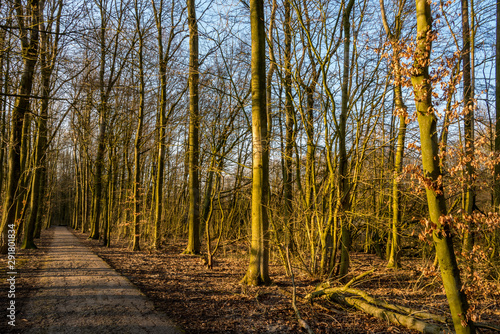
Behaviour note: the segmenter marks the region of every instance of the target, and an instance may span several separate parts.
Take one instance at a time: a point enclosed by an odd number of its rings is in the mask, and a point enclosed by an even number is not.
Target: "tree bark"
[[[30,99],[35,73],[35,67],[38,60],[39,34],[39,25],[40,5],[38,0],[28,0],[29,8],[25,11],[30,13],[30,18],[29,29],[25,26],[28,24],[25,20],[26,14],[20,0],[15,0],[15,6],[19,28],[19,36],[22,45],[23,61],[23,68],[18,93],[12,113],[12,124],[9,142],[7,185],[3,206],[2,223],[0,227],[0,253],[6,253],[8,249],[7,236],[8,226],[15,224],[16,208],[14,204],[19,192],[18,186],[21,174],[21,159],[20,155],[22,136],[22,132],[25,115],[29,109]]]
[[[252,234],[251,238],[250,261],[246,274],[241,282],[250,285],[270,284],[269,269],[268,230],[268,210],[267,212],[269,185],[269,159],[267,125],[266,92],[265,34],[264,17],[264,0],[250,0],[250,6],[251,41],[252,49],[251,69],[252,75],[251,83],[252,91],[252,140],[253,144],[252,153],[252,186],[251,219]]]
[[[387,267],[392,268],[400,268],[400,246],[399,227],[401,223],[401,213],[400,200],[401,196],[400,185],[400,176],[402,171],[406,130],[407,107],[404,103],[402,95],[402,82],[401,67],[399,55],[401,50],[400,39],[402,24],[401,15],[406,2],[405,0],[400,0],[398,11],[395,17],[395,29],[394,34],[390,29],[386,16],[383,0],[380,1],[383,25],[392,47],[392,66],[394,81],[394,99],[395,109],[394,114],[398,116],[400,121],[397,139],[396,150],[394,158],[393,187],[392,210],[392,235],[388,262]]]
[[[37,136],[35,152],[34,167],[30,205],[31,208],[24,232],[24,238],[22,248],[26,249],[35,248],[34,240],[37,217],[41,208],[42,200],[40,196],[45,194],[45,189],[41,189],[42,183],[42,179],[45,175],[46,163],[47,138],[48,132],[47,127],[48,117],[49,101],[51,90],[51,79],[53,70],[55,66],[58,49],[60,25],[60,20],[63,4],[61,0],[57,4],[58,8],[57,13],[55,18],[50,18],[50,21],[55,21],[54,39],[52,45],[49,45],[47,29],[49,33],[52,31],[52,22],[48,22],[50,26],[45,26],[42,22],[41,44],[40,60],[41,68],[41,81],[42,85],[41,90],[41,101],[40,114],[37,120]],[[44,23],[43,14],[41,14],[42,20]]]
[[[496,116],[495,139],[495,148],[496,158],[499,159],[500,155],[500,1],[497,1],[496,14],[496,45],[495,68],[496,77],[495,78],[495,96]],[[500,212],[500,162],[495,164],[494,175],[494,209],[496,213]],[[494,249],[490,257],[498,264],[500,261],[500,231],[495,231],[495,240]]]
[[[351,246],[351,238],[348,224],[347,213],[350,209],[348,158],[346,148],[346,127],[348,112],[349,92],[350,54],[350,14],[354,4],[354,0],[349,0],[349,2],[344,10],[343,20],[344,38],[344,49],[343,72],[341,92],[342,96],[341,107],[341,111],[339,125],[339,134],[338,138],[339,142],[339,158],[338,167],[339,171],[338,182],[340,207],[341,241],[340,245],[341,249],[341,259],[339,271],[339,276],[344,278],[347,274],[349,269],[349,250]]]
[[[183,254],[200,254],[200,249],[201,245],[200,238],[200,203],[198,166],[199,162],[199,126],[200,122],[199,117],[199,92],[198,85],[199,81],[198,46],[198,29],[195,6],[195,0],[187,0],[188,10],[188,18],[190,37],[189,85],[190,101],[189,128],[188,165],[189,171],[189,190],[188,235],[188,244]]]
[[[284,0],[284,7],[285,14],[284,21],[285,46],[284,55],[284,73],[285,103],[285,113],[286,117],[285,124],[285,138],[284,163],[283,186],[284,210],[285,247],[290,249],[292,237],[292,216],[293,210],[292,206],[293,196],[293,175],[292,170],[294,139],[294,112],[292,90],[292,82],[291,63],[292,51],[291,47],[292,43],[291,18],[291,7],[290,0]]]
[[[469,19],[468,0],[461,0],[462,16],[463,46],[462,54],[463,76],[464,131],[465,143],[465,163],[466,167],[464,181],[464,196],[463,203],[464,215],[467,227],[464,232],[463,251],[468,253],[472,251],[474,240],[474,235],[473,231],[474,225],[471,218],[473,211],[475,200],[474,175],[473,161],[474,157],[474,119],[473,90],[471,79],[471,37],[469,25]]]
[[[439,163],[439,149],[436,128],[437,119],[432,106],[432,88],[429,74],[430,54],[434,35],[431,29],[432,21],[430,4],[425,0],[416,0],[417,28],[417,42],[411,80],[413,84],[420,134],[423,169],[430,219],[434,227],[433,238],[439,263],[440,271],[450,308],[456,334],[475,333],[474,326],[467,314],[468,303],[462,288],[460,274],[453,247],[451,226],[448,222],[442,175]]]
[[[144,118],[145,98],[145,83],[143,51],[144,45],[144,29],[141,25],[141,16],[138,0],[135,0],[135,9],[136,27],[138,34],[139,47],[138,52],[139,80],[139,101],[136,132],[134,144],[134,166],[135,164],[134,175],[133,193],[134,203],[133,244],[133,251],[140,251],[140,230],[141,214],[140,210],[141,202],[141,159],[142,135]]]

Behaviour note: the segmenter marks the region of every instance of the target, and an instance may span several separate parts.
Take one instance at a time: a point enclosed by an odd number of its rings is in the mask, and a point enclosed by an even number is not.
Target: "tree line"
[[[203,1],[187,0],[115,1],[9,0],[2,3],[0,29],[0,186],[2,201],[0,249],[6,253],[8,226],[15,226],[18,243],[24,248],[36,248],[35,241],[42,229],[54,224],[68,224],[109,246],[116,239],[129,240],[131,249],[161,249],[168,243],[186,239],[185,254],[206,254],[209,268],[217,251],[240,241],[249,245],[249,267],[242,282],[249,285],[270,284],[269,260],[281,261],[290,274],[289,257],[301,270],[319,278],[346,278],[350,272],[350,254],[355,251],[374,253],[387,261],[387,267],[399,269],[403,256],[419,256],[439,267],[457,334],[474,332],[463,283],[499,277],[500,233],[497,213],[500,201],[500,124],[497,120],[499,88],[498,2],[465,0],[430,3],[424,0],[337,0]]]

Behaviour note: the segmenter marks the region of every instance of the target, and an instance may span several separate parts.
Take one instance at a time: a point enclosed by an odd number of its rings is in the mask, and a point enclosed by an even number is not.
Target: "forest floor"
[[[188,333],[303,333],[291,304],[292,281],[286,275],[279,259],[272,259],[270,268],[273,285],[266,287],[249,287],[239,284],[248,264],[247,248],[245,244],[234,244],[223,247],[216,257],[213,269],[207,269],[203,257],[181,255],[185,243],[171,243],[159,252],[149,251],[131,252],[126,242],[115,242],[110,248],[104,247],[97,241],[88,239],[88,235],[73,231],[80,241],[141,290],[154,304],[156,311],[167,315],[177,325]],[[354,276],[375,267],[377,272],[367,277],[355,287],[388,302],[445,316],[449,311],[438,273],[427,269],[427,264],[416,258],[404,260],[402,269],[396,272],[385,268],[385,263],[374,255],[354,253],[351,260]],[[297,293],[297,305],[303,319],[315,333],[413,333],[406,329],[352,310],[343,309],[325,300],[318,299],[312,304],[301,298],[313,290],[320,282],[294,268]],[[36,251],[21,251],[17,256],[23,265],[16,292],[16,305],[20,311],[16,324],[17,332],[25,332],[31,325],[25,315],[28,308],[27,297],[34,294],[40,282],[41,267],[54,233],[54,228],[43,232],[42,237],[37,243],[41,249]],[[473,308],[478,321],[500,326],[500,287],[497,282],[491,282],[491,287],[474,291]],[[1,291],[6,291],[7,287],[3,279],[0,283]],[[0,333],[5,333],[2,326],[7,322],[3,320],[0,324]],[[480,333],[494,333],[483,329]],[[0,306],[4,309],[3,300]]]

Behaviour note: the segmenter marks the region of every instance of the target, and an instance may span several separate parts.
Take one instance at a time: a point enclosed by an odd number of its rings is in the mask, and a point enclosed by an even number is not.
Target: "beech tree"
[[[158,53],[158,73],[160,81],[160,85],[157,127],[158,144],[157,169],[155,184],[155,226],[154,247],[159,250],[161,243],[161,232],[163,217],[162,213],[163,209],[163,193],[166,145],[166,127],[176,107],[183,98],[185,90],[178,94],[178,98],[171,105],[167,112],[168,97],[167,94],[167,70],[173,57],[183,44],[175,41],[181,30],[177,27],[181,24],[182,14],[176,18],[176,4],[175,0],[170,1],[169,16],[170,29],[166,38],[166,46],[164,46],[164,37],[163,32],[165,28],[163,24],[163,14],[166,5],[163,0],[160,0],[158,8],[154,0],[152,0],[152,4],[157,31]]]
[[[475,203],[475,189],[474,184],[475,180],[473,164],[474,156],[474,89],[472,83],[472,71],[474,70],[471,66],[471,37],[469,21],[469,0],[461,0],[462,18],[463,47],[462,51],[463,83],[464,143],[465,163],[466,167],[464,181],[465,188],[464,193],[463,207],[466,221],[468,221],[468,227],[465,232],[463,244],[463,248],[465,252],[471,252],[474,242],[474,237],[472,220],[471,216],[473,212]]]
[[[32,189],[30,203],[30,213],[26,222],[23,241],[22,248],[36,248],[34,241],[37,218],[41,213],[43,205],[43,199],[46,191],[43,180],[46,178],[46,168],[48,131],[47,127],[52,79],[52,75],[57,62],[57,57],[59,52],[60,28],[60,23],[63,6],[62,0],[52,3],[46,3],[48,11],[47,22],[44,18],[43,11],[41,11],[41,45],[40,50],[41,82],[42,83],[40,112],[37,122],[37,135],[34,162],[34,169],[32,179]]]
[[[291,236],[293,229],[292,222],[293,207],[292,209],[293,197],[293,175],[292,171],[293,153],[295,140],[294,121],[295,117],[294,112],[292,89],[292,70],[291,66],[292,52],[292,14],[290,0],[284,0],[284,32],[285,36],[284,45],[284,74],[285,102],[285,117],[286,115],[285,126],[286,131],[285,140],[285,148],[283,153],[284,159],[283,189],[284,207],[285,246],[289,249],[292,245],[292,236]]]
[[[199,72],[198,55],[199,57],[198,44],[198,26],[196,17],[195,0],[188,0],[188,19],[190,40],[189,67],[189,94],[190,98],[189,113],[189,137],[188,150],[189,188],[188,239],[188,243],[187,247],[184,251],[185,254],[199,254],[201,245],[200,238],[200,215],[199,208],[200,196],[198,171],[199,155],[199,128],[200,124],[199,117],[199,95],[198,97]]]
[[[100,235],[100,230],[99,226],[101,221],[103,193],[103,173],[105,162],[106,139],[109,114],[109,101],[115,85],[120,78],[123,71],[128,61],[128,57],[133,48],[136,38],[131,39],[132,45],[126,49],[125,54],[120,57],[121,42],[120,38],[123,33],[124,20],[126,12],[124,3],[120,1],[116,10],[116,22],[112,21],[113,3],[106,0],[99,0],[95,3],[99,12],[100,23],[98,29],[99,33],[96,40],[99,52],[99,76],[98,80],[99,88],[99,105],[98,109],[99,121],[99,126],[97,144],[97,150],[95,158],[94,185],[91,225],[91,233],[90,238],[95,239],[99,239]],[[108,39],[107,34],[113,24],[117,25],[116,26],[110,39]]]
[[[354,4],[354,0],[349,0],[344,9],[342,18],[344,37],[344,47],[343,70],[341,93],[341,111],[338,132],[339,140],[338,179],[340,212],[341,238],[341,259],[339,275],[343,277],[348,274],[349,264],[349,250],[351,246],[351,237],[346,212],[350,210],[351,200],[349,192],[350,192],[348,165],[346,147],[346,124],[347,122],[349,97],[348,92],[350,60],[351,30],[350,15]]]
[[[398,268],[400,265],[400,246],[399,227],[401,223],[401,213],[400,200],[401,196],[400,185],[400,179],[403,166],[403,161],[406,131],[407,108],[403,100],[402,91],[402,72],[399,54],[403,47],[401,39],[402,26],[404,21],[404,12],[406,0],[397,1],[397,12],[394,19],[394,30],[392,31],[387,20],[384,3],[384,0],[380,0],[380,5],[383,25],[392,49],[391,65],[393,74],[394,88],[394,103],[395,107],[394,114],[398,116],[400,121],[399,125],[394,163],[394,167],[392,199],[392,231],[390,252],[387,266],[391,268]]]
[[[9,141],[7,187],[3,202],[2,221],[0,228],[0,253],[8,253],[7,232],[10,226],[15,225],[16,213],[16,209],[15,202],[20,190],[18,186],[22,172],[21,167],[21,144],[25,117],[30,107],[31,95],[35,73],[35,69],[38,59],[40,20],[40,13],[42,9],[38,0],[29,0],[27,5],[23,5],[20,0],[15,0],[14,7],[19,29],[18,35],[21,43],[23,59],[23,66],[20,83],[11,118],[11,131]]]
[[[416,0],[417,30],[417,41],[411,80],[414,90],[418,121],[420,130],[420,137],[423,169],[430,220],[435,227],[432,233],[444,287],[446,292],[456,333],[475,333],[473,323],[468,316],[468,302],[462,287],[460,273],[454,251],[451,227],[447,211],[444,193],[443,178],[439,164],[439,151],[436,127],[437,120],[432,103],[432,87],[429,69],[432,42],[435,38],[435,34],[432,30],[432,16],[430,4],[425,0]]]
[[[266,46],[266,39],[264,21],[264,0],[250,0],[250,9],[251,38],[252,52],[251,60],[252,76],[251,82],[252,92],[252,189],[251,212],[251,239],[250,262],[242,283],[252,285],[269,284],[270,280],[269,273],[269,246],[268,223],[269,161],[269,148],[267,128],[266,87],[266,63],[265,58]]]

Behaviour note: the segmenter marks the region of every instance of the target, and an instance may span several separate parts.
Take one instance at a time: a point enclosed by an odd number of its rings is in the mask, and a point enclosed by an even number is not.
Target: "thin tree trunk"
[[[140,210],[141,198],[141,163],[140,158],[142,142],[142,134],[144,117],[145,99],[145,88],[144,65],[143,57],[144,37],[144,32],[141,26],[141,17],[139,13],[138,2],[137,0],[135,2],[136,29],[139,35],[139,48],[138,52],[139,70],[139,102],[138,119],[134,147],[134,163],[135,167],[134,172],[133,199],[134,197],[134,221],[133,226],[134,230],[133,235],[133,251],[140,251],[140,228],[141,214]]]
[[[173,109],[170,110],[169,115],[166,115],[167,101],[167,63],[169,59],[172,45],[175,36],[174,27],[174,0],[172,0],[170,9],[171,21],[173,25],[170,29],[170,33],[168,39],[166,51],[164,51],[162,18],[163,4],[163,0],[161,1],[159,11],[156,6],[154,0],[152,0],[152,5],[154,13],[158,36],[157,39],[158,45],[159,63],[160,95],[158,117],[157,124],[158,140],[157,166],[155,184],[155,208],[154,215],[155,219],[154,228],[154,248],[158,250],[161,246],[161,228],[163,219],[163,201],[165,158],[166,127],[170,114]]]
[[[97,151],[95,163],[94,185],[93,204],[93,209],[91,221],[91,233],[89,238],[98,240],[100,236],[100,231],[99,227],[101,215],[102,185],[102,176],[104,164],[105,143],[106,135],[107,109],[107,96],[105,93],[105,85],[106,53],[107,48],[105,44],[106,29],[105,16],[105,10],[101,4],[100,8],[101,16],[100,39],[100,69],[99,73],[100,103],[98,108],[99,112],[99,132],[97,142]]]
[[[474,226],[471,216],[473,212],[475,201],[474,172],[473,164],[474,152],[474,118],[473,91],[471,83],[471,49],[470,36],[469,19],[468,0],[461,0],[462,14],[463,46],[462,54],[463,76],[464,121],[465,151],[465,166],[466,164],[464,183],[464,192],[465,194],[463,206],[467,228],[464,232],[463,251],[467,253],[471,253],[474,243],[474,235],[473,230]]]
[[[500,1],[497,1],[496,12],[496,46],[495,69],[496,76],[495,79],[495,95],[496,117],[495,140],[495,148],[496,158],[498,159],[500,155]],[[495,165],[494,174],[494,209],[496,213],[500,212],[500,162]],[[494,250],[491,254],[491,258],[495,260],[496,263],[500,262],[500,231],[496,230],[495,237]]]
[[[342,86],[341,90],[342,94],[341,111],[339,126],[339,179],[338,183],[339,189],[340,213],[341,217],[340,221],[341,227],[341,260],[339,274],[341,278],[348,274],[349,267],[349,251],[351,244],[351,238],[348,224],[347,213],[350,209],[349,180],[348,164],[346,146],[346,126],[348,111],[349,92],[348,91],[350,67],[350,14],[354,4],[354,0],[350,0],[345,9],[343,17],[344,41],[344,56],[343,71]]]
[[[292,84],[291,61],[292,53],[291,46],[292,42],[291,19],[291,7],[290,0],[285,0],[284,7],[285,12],[284,25],[285,42],[284,59],[284,73],[285,103],[285,113],[286,117],[285,124],[286,132],[284,156],[283,192],[284,204],[284,218],[285,240],[285,246],[287,249],[291,247],[292,233],[292,214],[293,210],[292,206],[293,196],[293,175],[292,171],[294,136],[294,112],[292,90]]]
[[[400,246],[399,227],[401,223],[401,212],[400,201],[401,195],[400,188],[400,176],[402,171],[406,130],[407,107],[404,103],[402,95],[402,81],[400,60],[399,56],[401,48],[400,43],[400,37],[402,26],[401,14],[406,2],[405,0],[401,0],[399,4],[399,9],[395,18],[395,32],[392,33],[387,22],[383,0],[380,0],[381,11],[384,28],[392,46],[392,63],[394,79],[394,98],[395,110],[394,114],[398,116],[400,121],[395,154],[394,159],[393,188],[392,209],[392,235],[388,262],[387,267],[392,268],[399,268],[400,264]]]
[[[2,30],[0,40],[0,49],[2,53],[0,59],[0,75],[2,75],[2,85],[0,88],[3,92],[2,96],[0,96],[0,113],[1,111],[0,137],[0,194],[3,194],[4,176],[4,164],[5,154],[7,147],[7,140],[6,136],[7,130],[7,107],[8,103],[7,96],[9,84],[10,66],[10,55],[7,51],[10,47],[10,37],[8,40],[6,30]],[[6,22],[7,25],[11,25],[11,18],[9,17]]]

